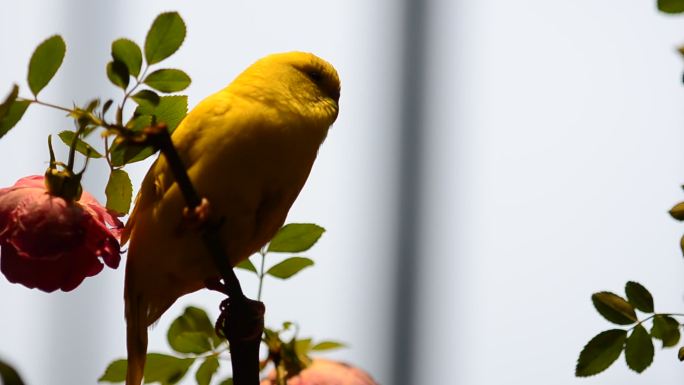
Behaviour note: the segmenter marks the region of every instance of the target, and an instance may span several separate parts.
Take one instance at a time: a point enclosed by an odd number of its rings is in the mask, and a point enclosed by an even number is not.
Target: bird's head
[[[337,116],[340,93],[340,81],[336,70],[331,64],[311,53],[299,52],[289,52],[269,55],[257,61],[248,68],[236,79],[231,88],[237,88],[243,96],[247,96],[266,104],[270,104],[282,111],[289,110],[305,116],[329,120],[329,124],[333,123]]]

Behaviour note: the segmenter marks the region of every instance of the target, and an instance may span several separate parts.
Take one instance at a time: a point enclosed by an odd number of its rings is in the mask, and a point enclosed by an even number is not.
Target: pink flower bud
[[[112,268],[118,267],[120,260],[120,247],[118,239],[123,226],[122,222],[96,201],[93,196],[85,191],[77,202],[69,202],[48,193],[43,176],[29,176],[19,180],[12,187],[0,189],[0,269],[10,282],[22,284],[30,288],[36,288],[48,292],[57,290],[70,291],[77,287],[86,277],[97,275],[103,268],[103,263]]]
[[[296,376],[288,379],[287,385],[377,385],[377,383],[364,371],[344,363],[322,359],[314,359],[311,365],[302,371]],[[273,385],[277,384],[275,371],[272,371],[267,378],[261,381],[261,385]]]

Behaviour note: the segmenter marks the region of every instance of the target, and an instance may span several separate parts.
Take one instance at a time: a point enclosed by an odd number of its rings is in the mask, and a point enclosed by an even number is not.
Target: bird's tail
[[[143,378],[148,339],[147,332],[147,307],[141,295],[131,287],[130,280],[127,278],[124,291],[125,303],[125,312],[127,324],[127,345],[128,361],[126,381],[126,385],[140,385]]]

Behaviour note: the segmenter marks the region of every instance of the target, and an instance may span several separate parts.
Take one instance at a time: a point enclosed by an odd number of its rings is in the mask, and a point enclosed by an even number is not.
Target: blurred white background
[[[189,27],[185,45],[167,63],[184,69],[194,78],[188,92],[191,105],[224,86],[252,61],[271,52],[299,50],[312,51],[336,65],[343,82],[340,116],[321,150],[316,166],[288,221],[319,222],[329,230],[309,254],[318,265],[287,282],[266,281],[267,324],[298,320],[304,335],[346,341],[351,348],[326,355],[365,367],[381,384],[671,384],[683,379],[675,351],[656,349],[655,363],[639,377],[621,361],[596,378],[574,379],[574,365],[580,349],[595,333],[612,327],[594,311],[588,296],[598,290],[622,291],[626,280],[638,280],[654,293],[657,311],[682,311],[682,263],[678,240],[684,228],[669,218],[666,211],[684,196],[678,186],[684,182],[682,61],[674,48],[684,41],[684,19],[657,14],[654,0],[624,2],[616,0],[563,2],[534,0],[415,1],[407,8],[394,1],[194,1],[101,2],[24,0],[6,6],[0,16],[0,93],[18,81],[27,97],[26,68],[33,48],[50,34],[61,33],[69,44],[65,64],[41,98],[62,104],[83,103],[92,95],[117,96],[103,74],[111,41],[122,36],[141,42],[157,13],[178,9]],[[89,278],[75,292],[48,294],[0,281],[0,357],[16,365],[30,385],[94,384],[110,361],[125,355],[122,290],[123,268]],[[45,136],[72,126],[60,113],[32,106],[18,127],[0,141],[0,186],[8,186],[23,175],[43,173],[47,160]],[[189,304],[201,305],[215,315],[220,296],[203,292],[187,296],[174,305],[151,332],[151,351],[169,351],[164,338],[169,323]],[[85,186],[102,199],[105,168],[93,161]],[[134,183],[139,182],[149,163],[131,168]],[[255,278],[241,274],[248,293],[255,296]]]

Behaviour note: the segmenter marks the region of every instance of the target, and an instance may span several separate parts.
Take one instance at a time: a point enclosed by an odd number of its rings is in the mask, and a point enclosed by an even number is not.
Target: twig
[[[223,288],[208,287],[219,290],[228,295],[228,299],[222,303],[222,314],[219,318],[220,327],[229,342],[232,361],[234,385],[259,385],[259,347],[264,327],[264,303],[248,299],[244,294],[237,278],[224,252],[218,230],[220,225],[209,223],[203,228],[202,235],[203,241],[213,258],[223,280]],[[172,142],[171,137],[165,125],[161,124],[156,126],[148,127],[145,131],[147,143],[159,148],[164,155],[181,190],[188,208],[192,213],[203,201],[194,188],[183,164]]]

